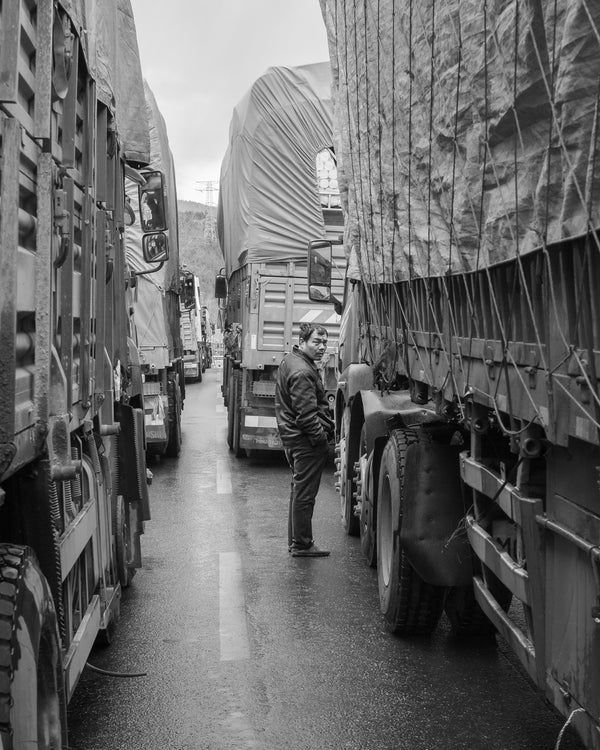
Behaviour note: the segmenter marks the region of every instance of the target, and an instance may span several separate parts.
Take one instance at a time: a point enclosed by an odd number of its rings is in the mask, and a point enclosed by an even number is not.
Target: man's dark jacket
[[[325,391],[319,372],[314,362],[301,351],[298,346],[294,346],[293,351],[284,357],[279,367],[276,387],[275,408],[280,437],[285,448],[292,448],[305,445],[308,440],[312,446],[325,445],[327,441],[334,433],[334,424],[331,418]]]

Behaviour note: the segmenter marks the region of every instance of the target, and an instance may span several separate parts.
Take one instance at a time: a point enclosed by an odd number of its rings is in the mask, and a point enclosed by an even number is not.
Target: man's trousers
[[[292,448],[286,448],[285,453],[292,470],[292,477],[289,510],[288,533],[288,543],[290,547],[307,549],[313,544],[312,525],[313,512],[323,470],[328,460],[328,445],[324,442],[317,446],[313,446],[307,441]]]

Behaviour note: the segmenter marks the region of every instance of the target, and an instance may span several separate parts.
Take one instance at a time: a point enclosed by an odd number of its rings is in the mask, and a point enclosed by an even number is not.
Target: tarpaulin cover
[[[125,160],[148,165],[150,159],[150,148],[148,124],[145,114],[146,110],[142,73],[137,41],[136,29],[130,0],[118,0],[117,9],[117,51],[118,73],[117,85],[115,91],[117,128],[120,138]]]
[[[150,124],[150,136],[151,156],[149,168],[163,172],[165,182],[168,224],[169,259],[158,271],[137,277],[136,297],[134,315],[142,361],[153,362],[159,367],[165,367],[173,357],[179,336],[178,306],[171,303],[169,297],[177,294],[179,287],[178,258],[179,260],[176,186],[173,160],[169,145],[166,124],[159,110],[154,96],[148,85],[144,83],[146,106],[145,120]],[[126,227],[125,233],[127,260],[133,271],[156,270],[157,264],[146,264],[143,258],[142,247],[142,234],[139,216],[138,186],[134,181],[126,179],[126,193],[136,217],[135,224]],[[154,348],[155,352],[150,355],[147,350]]]
[[[126,160],[146,164],[151,156],[147,121],[145,115],[145,100],[135,24],[130,0],[61,0],[60,4],[79,32],[83,53],[89,70],[96,82],[98,99],[114,112],[122,151]]]
[[[582,0],[504,2],[483,4],[478,0],[419,1],[369,0],[364,3],[321,0],[331,53],[338,170],[346,212],[346,243],[350,250],[350,276],[378,282],[464,272],[509,260],[543,246],[583,234],[600,223],[600,170],[597,163],[600,4]]]
[[[319,151],[332,145],[332,112],[330,96],[330,70],[328,62],[296,67],[273,67],[257,80],[234,110],[230,127],[229,143],[221,168],[218,215],[218,233],[228,275],[245,262],[261,262],[306,259],[308,240],[325,237],[323,215],[317,188],[316,156]]]

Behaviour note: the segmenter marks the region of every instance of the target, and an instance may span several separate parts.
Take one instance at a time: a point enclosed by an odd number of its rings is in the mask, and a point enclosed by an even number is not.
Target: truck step
[[[542,688],[545,683],[545,668],[546,648],[544,627],[546,582],[545,535],[540,519],[544,516],[543,500],[522,495],[518,488],[464,451],[460,456],[461,478],[465,484],[497,505],[509,520],[484,528],[472,513],[466,514],[467,533],[472,550],[481,563],[521,604],[512,604],[510,616],[505,612],[484,582],[484,577],[474,577],[476,598],[484,612],[517,653],[521,662],[534,681]],[[512,535],[502,530],[503,526],[512,528]],[[523,617],[514,614],[520,609]]]
[[[500,546],[497,541],[478,524],[473,515],[467,513],[466,520],[468,537],[472,548],[477,556],[512,593],[526,605],[530,605],[529,578],[527,571],[512,558],[509,553]]]
[[[538,681],[535,649],[533,643],[511,619],[508,615],[500,606],[489,590],[481,577],[475,576],[473,580],[475,595],[478,604],[500,634],[507,641],[534,683]]]

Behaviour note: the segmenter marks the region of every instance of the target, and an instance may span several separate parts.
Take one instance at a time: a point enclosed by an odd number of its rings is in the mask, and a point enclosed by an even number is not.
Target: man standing
[[[312,532],[312,516],[322,473],[328,457],[328,439],[334,435],[334,423],[330,416],[328,402],[319,372],[315,363],[321,360],[326,350],[328,334],[325,328],[319,325],[305,323],[300,326],[299,343],[281,362],[278,373],[275,402],[276,415],[279,432],[292,473],[288,529],[288,544],[292,555],[296,557],[324,557],[330,555],[329,551],[319,549],[314,543]]]

